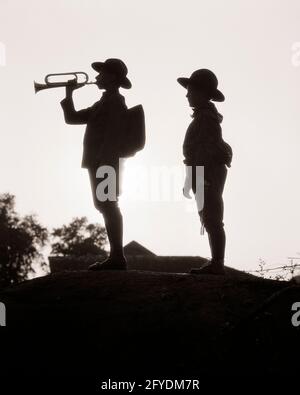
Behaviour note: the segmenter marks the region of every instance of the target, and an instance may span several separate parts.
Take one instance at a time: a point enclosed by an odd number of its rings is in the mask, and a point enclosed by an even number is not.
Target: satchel
[[[123,116],[123,125],[119,143],[119,156],[125,158],[134,156],[137,152],[143,149],[145,145],[146,136],[145,135],[145,118],[144,111],[142,105],[138,105],[126,110]]]
[[[233,152],[231,146],[226,142],[222,139],[221,141],[216,144],[215,158],[218,163],[220,163],[224,164],[228,167],[231,167],[232,158],[233,156]]]

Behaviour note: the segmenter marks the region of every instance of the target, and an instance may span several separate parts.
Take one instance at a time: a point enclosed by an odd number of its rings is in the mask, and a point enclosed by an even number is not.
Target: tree
[[[107,241],[107,237],[105,228],[98,224],[89,224],[86,217],[82,217],[80,218],[74,218],[70,223],[59,228],[55,228],[52,233],[52,237],[54,238],[54,242],[51,244],[52,248],[51,254],[66,256],[67,255],[79,256],[88,255],[96,255],[106,253],[105,248]]]
[[[34,215],[29,215],[22,217],[15,212],[15,196],[8,193],[0,194],[0,285],[5,286],[17,283],[26,279],[30,273],[35,273],[33,264],[38,263],[41,267],[45,267],[46,263],[41,253],[41,249],[46,243],[48,239],[48,231],[39,223]]]

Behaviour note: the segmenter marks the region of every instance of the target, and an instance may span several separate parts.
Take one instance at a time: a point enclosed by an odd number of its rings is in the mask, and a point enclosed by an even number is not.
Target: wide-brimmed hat
[[[105,62],[96,62],[92,63],[92,67],[95,71],[100,72],[104,70],[110,73],[114,74],[118,77],[121,88],[130,89],[132,85],[130,81],[126,76],[127,76],[128,70],[125,64],[122,60],[114,58],[110,58],[110,59],[105,60]]]
[[[193,72],[189,78],[183,77],[178,78],[177,80],[179,84],[186,88],[190,85],[202,90],[208,94],[210,99],[214,101],[221,102],[225,100],[225,97],[221,91],[217,89],[218,85],[218,80],[215,74],[211,71],[207,69],[200,69]]]

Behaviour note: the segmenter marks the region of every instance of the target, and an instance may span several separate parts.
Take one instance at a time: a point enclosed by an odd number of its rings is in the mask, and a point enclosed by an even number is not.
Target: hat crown
[[[200,69],[193,72],[190,78],[190,82],[199,86],[210,90],[214,90],[216,89],[218,85],[218,81],[216,76],[211,70],[205,69]]]
[[[107,67],[107,69],[116,74],[122,77],[124,77],[127,75],[128,71],[127,67],[123,61],[119,59],[115,58],[108,58],[104,63]]]

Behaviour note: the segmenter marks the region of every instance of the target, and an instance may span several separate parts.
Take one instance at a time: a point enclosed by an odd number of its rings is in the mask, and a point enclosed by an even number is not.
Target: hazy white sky
[[[182,143],[187,126],[191,120],[184,89],[177,84],[176,77],[188,76],[197,68],[211,68],[219,77],[219,86],[227,99],[217,107],[224,116],[223,129],[224,138],[233,146],[234,158],[225,189],[225,222],[227,234],[227,265],[239,268],[250,269],[256,267],[260,256],[270,265],[287,262],[286,257],[300,252],[299,175],[300,110],[300,58],[295,51],[300,40],[300,2],[296,0],[207,1],[143,0],[74,0],[28,1],[0,0],[0,40],[5,49],[5,58],[0,59],[0,79],[1,137],[0,166],[1,192],[11,192],[17,196],[17,208],[22,214],[36,212],[42,222],[50,228],[68,222],[75,216],[85,215],[93,222],[99,221],[99,215],[93,207],[86,170],[80,169],[84,126],[69,126],[65,124],[59,102],[64,96],[64,89],[49,90],[34,95],[33,80],[41,82],[46,74],[76,70],[88,72],[92,79],[95,74],[90,67],[91,62],[119,56],[127,63],[133,88],[125,92],[128,106],[142,103],[146,112],[147,130],[147,145],[144,151],[128,162],[129,167],[142,166],[149,172],[153,166],[182,166]],[[125,222],[125,242],[135,239],[158,254],[209,256],[207,236],[200,238],[197,212],[187,212],[185,202],[149,202],[126,199],[122,203]],[[95,103],[100,93],[94,85],[75,92],[75,101],[77,109]],[[133,188],[135,179],[129,176],[126,187]]]

